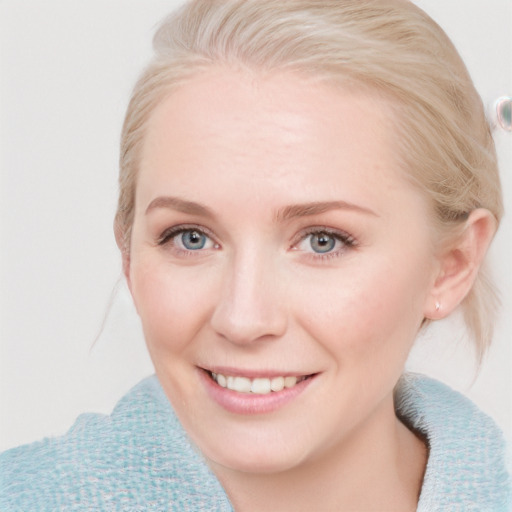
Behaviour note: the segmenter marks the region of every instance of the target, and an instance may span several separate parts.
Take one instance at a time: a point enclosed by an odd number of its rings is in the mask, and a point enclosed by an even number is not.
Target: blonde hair
[[[495,148],[481,100],[461,59],[450,40],[439,26],[419,8],[405,0],[192,0],[163,21],[154,38],[154,58],[137,82],[127,111],[122,134],[120,160],[120,193],[115,225],[122,252],[128,254],[134,211],[137,173],[147,120],[157,104],[174,89],[213,64],[244,67],[260,71],[292,71],[346,85],[357,84],[387,97],[395,112],[401,164],[411,178],[430,199],[435,213],[433,225],[440,237],[465,220],[472,210],[483,207],[491,211],[499,223],[503,209]],[[492,284],[482,267],[471,291],[462,303],[466,325],[481,359],[492,337],[496,298]]]

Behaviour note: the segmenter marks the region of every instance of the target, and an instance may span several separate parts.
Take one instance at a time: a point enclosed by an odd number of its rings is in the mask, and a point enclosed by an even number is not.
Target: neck
[[[237,512],[249,512],[265,510],[293,510],[298,512],[316,510],[350,510],[367,511],[376,510],[412,511],[416,509],[427,458],[426,446],[396,418],[391,396],[379,410],[336,446],[327,449],[313,460],[308,460],[293,468],[277,473],[257,473],[241,472],[211,463],[211,467],[223,486]]]

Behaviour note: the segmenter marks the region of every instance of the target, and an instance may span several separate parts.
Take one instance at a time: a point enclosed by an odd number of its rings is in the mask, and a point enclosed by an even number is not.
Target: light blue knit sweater
[[[87,414],[80,416],[69,432],[61,438],[49,439],[10,450],[0,456],[0,512],[69,511],[231,511],[232,507],[220,484],[191,444],[175,416],[156,377],[150,377],[139,384],[120,401],[110,416]],[[430,448],[429,459],[419,504],[418,511],[504,512],[511,509],[511,486],[506,468],[504,439],[494,423],[465,398],[437,381],[415,375],[404,376],[397,389],[397,410],[408,424],[427,436]]]

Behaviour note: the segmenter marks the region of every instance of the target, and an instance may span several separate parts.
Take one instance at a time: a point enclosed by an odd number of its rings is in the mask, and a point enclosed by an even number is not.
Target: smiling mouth
[[[301,382],[314,376],[313,375],[293,376],[280,376],[269,378],[256,378],[252,379],[240,376],[234,376],[211,372],[207,372],[209,375],[220,387],[241,393],[249,393],[262,395],[274,392],[278,392],[284,389],[292,388]]]

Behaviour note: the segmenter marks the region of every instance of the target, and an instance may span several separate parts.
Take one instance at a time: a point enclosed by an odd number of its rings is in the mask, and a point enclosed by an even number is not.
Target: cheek
[[[132,284],[132,295],[141,320],[147,345],[152,355],[169,352],[178,353],[186,349],[190,340],[204,324],[208,312],[212,294],[209,290],[209,284],[203,280],[191,269],[175,271],[169,266],[149,263],[144,267],[136,264],[132,266],[131,280]]]
[[[349,357],[362,357],[387,354],[406,353],[412,344],[421,324],[426,285],[424,275],[405,263],[379,261],[371,265],[358,265],[358,268],[348,268],[324,282],[324,286],[316,284],[303,297],[317,297],[303,305],[303,324],[306,330],[329,345],[328,350],[335,352],[340,350]]]

